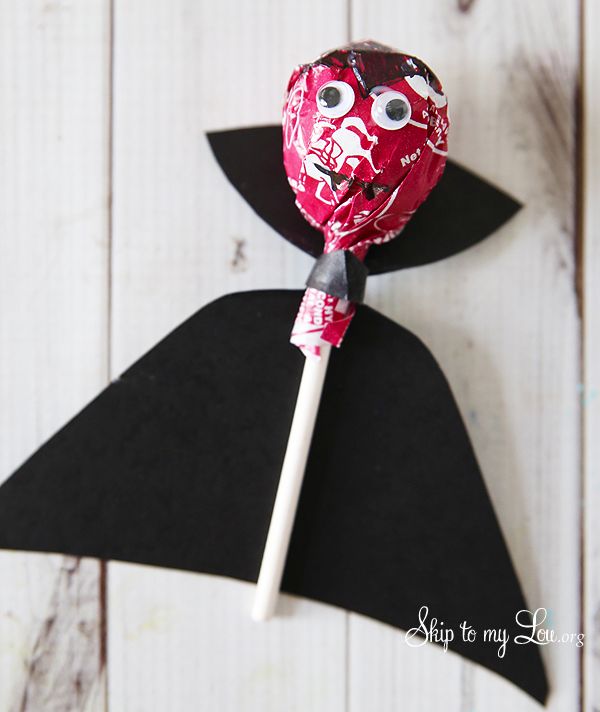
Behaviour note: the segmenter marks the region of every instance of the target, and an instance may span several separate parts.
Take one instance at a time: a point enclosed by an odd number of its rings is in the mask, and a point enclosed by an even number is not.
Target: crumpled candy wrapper
[[[395,238],[439,179],[444,169],[447,147],[448,120],[447,101],[438,78],[421,60],[373,42],[363,42],[328,52],[312,63],[298,67],[289,81],[283,115],[283,145],[285,169],[299,208],[306,220],[324,233],[324,255],[319,274],[330,278],[331,288],[310,279],[290,339],[308,356],[319,357],[323,341],[339,347],[355,310],[355,303],[348,298],[357,285],[347,293],[338,285],[347,283],[346,275],[333,273],[345,264],[354,265],[350,272],[357,275],[370,245],[383,243]],[[339,250],[349,252],[342,261],[325,257]]]

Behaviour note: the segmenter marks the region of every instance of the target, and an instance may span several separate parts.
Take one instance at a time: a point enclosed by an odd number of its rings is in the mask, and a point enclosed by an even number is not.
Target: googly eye
[[[350,85],[342,81],[330,81],[322,86],[318,91],[316,101],[319,112],[324,116],[330,118],[338,118],[346,114],[353,106],[355,99],[354,91]]]
[[[388,130],[397,130],[402,128],[407,125],[411,117],[411,107],[410,103],[404,94],[396,91],[389,90],[376,95],[372,107],[371,114],[373,119],[378,126]]]

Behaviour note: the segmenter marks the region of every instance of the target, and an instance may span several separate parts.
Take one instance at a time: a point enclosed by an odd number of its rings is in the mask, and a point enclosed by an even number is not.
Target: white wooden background
[[[351,38],[374,38],[422,56],[440,75],[451,100],[451,156],[512,192],[527,207],[492,239],[443,263],[369,280],[368,302],[423,337],[444,367],[461,408],[530,604],[549,608],[557,631],[587,633],[584,650],[558,644],[542,650],[552,686],[551,711],[600,710],[600,525],[593,517],[600,501],[600,336],[597,329],[600,289],[597,284],[600,177],[600,62],[590,29],[600,24],[599,2],[570,0],[419,0],[418,4],[384,0],[290,0],[245,2],[194,0],[0,0],[0,479],[6,478],[27,456],[115,376],[186,317],[217,295],[250,288],[301,287],[311,260],[272,234],[231,189],[210,155],[203,134],[208,129],[278,122],[285,81],[293,66]],[[0,552],[0,712],[208,710],[212,711],[415,712],[528,712],[538,706],[505,680],[436,647],[408,649],[401,632],[342,610],[286,596],[283,616],[265,626],[248,620],[251,586],[234,581],[131,565],[17,552]],[[583,161],[583,107],[586,111],[589,160]]]

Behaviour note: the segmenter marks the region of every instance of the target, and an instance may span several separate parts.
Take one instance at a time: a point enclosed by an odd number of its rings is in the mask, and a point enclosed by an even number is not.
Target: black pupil
[[[406,103],[402,99],[396,98],[390,100],[386,105],[385,110],[388,117],[393,121],[400,121],[404,119],[408,113],[408,109]]]
[[[326,87],[319,91],[318,99],[321,105],[327,108],[333,108],[339,104],[341,100],[341,94],[339,90],[335,87]]]

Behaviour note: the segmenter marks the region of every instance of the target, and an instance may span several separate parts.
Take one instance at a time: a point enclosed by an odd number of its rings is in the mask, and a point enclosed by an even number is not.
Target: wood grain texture
[[[110,601],[109,672],[111,709],[144,712],[148,710],[184,709],[195,701],[204,710],[266,710],[270,711],[345,710],[345,612],[286,595],[281,598],[277,616],[268,625],[256,623],[249,617],[254,587],[246,583],[215,577],[115,563],[110,565]]]
[[[253,214],[223,176],[207,146],[205,130],[274,122],[280,120],[283,91],[292,67],[345,40],[346,2],[271,2],[239,3],[227,0],[218,4],[181,0],[165,3],[115,1],[113,294],[112,355],[115,375],[194,311],[223,293],[255,288],[302,286],[312,261],[279,238]],[[282,618],[262,626],[249,620],[252,588],[237,582],[156,569],[111,564],[109,568],[109,697],[112,709],[130,712],[188,708],[195,704],[214,710],[344,710],[345,701],[345,612],[284,597]],[[313,24],[317,8],[321,21]]]
[[[396,320],[414,330],[431,348],[448,377],[471,436],[512,555],[530,605],[550,608],[554,627],[560,632],[577,631],[579,598],[579,464],[578,437],[579,327],[575,289],[574,237],[575,175],[574,107],[578,72],[577,8],[574,2],[522,3],[510,0],[501,5],[474,2],[464,13],[465,6],[428,0],[412,5],[376,0],[353,0],[352,32],[355,38],[370,37],[420,56],[438,72],[449,96],[451,119],[450,156],[506,189],[526,205],[519,215],[487,242],[442,263],[371,280],[366,300]],[[442,706],[449,710],[535,710],[537,705],[507,683],[464,661],[457,662],[440,651],[431,651],[425,679],[440,682],[415,688],[418,662],[401,637],[369,621],[350,616],[350,710],[364,710],[377,690],[378,710],[430,710]],[[554,645],[543,650],[552,688],[549,710],[576,709],[578,702],[578,652],[574,646]],[[379,666],[372,664],[372,650],[393,649],[397,662]]]
[[[584,425],[584,452],[585,552],[584,623],[587,640],[584,649],[584,712],[598,712],[600,708],[600,523],[597,516],[600,506],[600,254],[600,207],[597,199],[600,194],[600,139],[597,128],[600,124],[600,56],[596,39],[597,29],[600,24],[600,5],[592,0],[584,3],[584,58],[585,62],[584,113],[583,233],[584,245],[583,255],[584,287],[583,296],[584,330],[584,379],[581,390],[581,401]]]
[[[50,557],[43,565],[53,564],[53,590],[47,605],[44,619],[37,622],[37,632],[26,658],[25,675],[20,693],[11,700],[11,708],[20,712],[43,710],[99,710],[104,693],[104,660],[99,651],[102,624],[101,599],[99,595],[98,562],[88,559],[84,560],[71,557]]]
[[[345,2],[338,0],[319,7],[320,22],[315,26],[316,0],[300,5],[290,0],[276,4],[263,0],[249,4],[176,1],[171,3],[115,2],[113,307],[113,374],[117,373],[192,312],[223,293],[261,287],[296,287],[303,285],[312,260],[285,243],[242,202],[213,159],[204,134],[207,130],[280,122],[284,88],[294,66],[345,40],[346,21]]]
[[[86,4],[62,1],[2,2],[0,6],[0,231],[0,481],[4,478],[104,385],[107,373],[107,253],[108,4],[103,0],[89,0]],[[0,710],[102,710],[104,702],[100,630],[99,563],[15,552],[0,552]]]
[[[580,374],[580,329],[575,288],[575,100],[578,71],[577,2],[524,3],[508,0],[499,6],[479,0],[420,1],[416,6],[387,0],[242,2],[115,0],[112,38],[110,0],[0,0],[0,481],[106,383],[192,312],[226,291],[302,286],[312,261],[279,238],[250,211],[220,173],[203,138],[206,130],[279,121],[282,93],[292,66],[348,39],[369,36],[422,56],[440,75],[450,97],[452,116],[451,155],[525,202],[525,210],[490,240],[441,264],[370,279],[367,301],[423,338],[439,360],[456,394],[529,602],[549,608],[558,633],[577,631],[583,609],[587,642],[583,655],[586,712],[600,710],[600,531],[595,514],[598,506],[600,376],[598,207],[600,141],[588,130],[585,219],[585,375]],[[97,561],[0,551],[0,712],[69,710],[146,712],[183,709],[340,712],[387,711],[523,712],[539,708],[507,682],[433,646],[409,650],[400,632],[357,615],[291,597],[282,597],[279,618],[264,626],[248,619],[253,587],[236,581],[125,564],[109,564],[107,619]],[[543,650],[553,690],[549,710],[580,710],[579,650],[559,644]],[[600,60],[589,36],[586,54],[587,128],[599,123]],[[580,413],[584,413],[585,519],[580,513]],[[105,688],[102,627],[108,621],[108,697]],[[598,26],[598,4],[586,1],[587,29]],[[580,601],[580,554],[585,557],[585,601]],[[112,169],[113,219],[109,230],[108,195]]]

